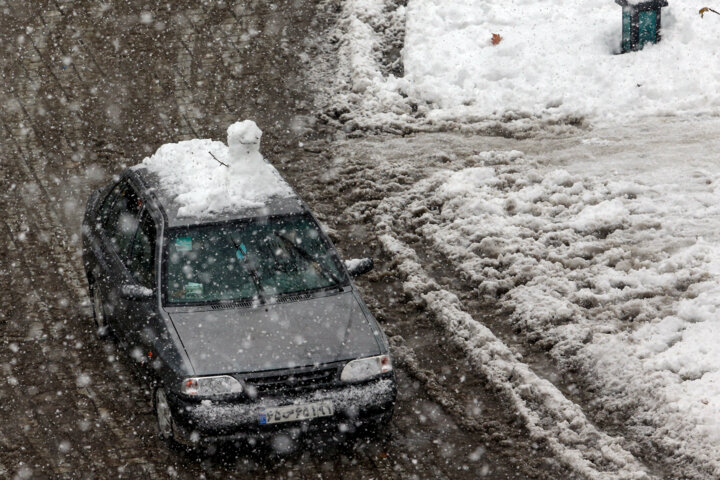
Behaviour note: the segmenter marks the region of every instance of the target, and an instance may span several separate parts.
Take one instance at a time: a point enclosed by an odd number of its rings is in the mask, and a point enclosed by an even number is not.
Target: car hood
[[[253,308],[235,308],[224,310],[182,311],[168,311],[197,375],[207,375],[225,373],[240,373],[318,364],[380,354],[380,349],[376,334],[352,291],[335,295],[292,302],[264,305]]]

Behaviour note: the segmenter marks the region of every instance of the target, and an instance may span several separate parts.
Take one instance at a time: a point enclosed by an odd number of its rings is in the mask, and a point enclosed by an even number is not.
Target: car
[[[260,131],[252,121],[234,123],[228,130],[228,145],[211,140],[192,140],[166,145],[138,165],[125,169],[114,181],[90,194],[83,222],[83,257],[96,331],[102,337],[111,335],[151,385],[159,435],[168,441],[185,445],[248,438],[271,438],[280,434],[351,431],[361,426],[387,425],[392,416],[397,392],[395,376],[387,339],[351,279],[373,268],[371,258],[344,262],[310,209],[259,152]]]

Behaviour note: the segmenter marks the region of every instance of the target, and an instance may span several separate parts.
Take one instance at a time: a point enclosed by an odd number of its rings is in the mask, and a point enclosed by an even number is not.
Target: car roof
[[[178,216],[178,210],[183,206],[175,200],[176,196],[169,194],[166,189],[161,188],[160,175],[140,166],[125,171],[123,176],[135,179],[134,183],[138,183],[142,190],[141,195],[149,197],[157,202],[159,208],[165,216],[168,228],[196,225],[262,217],[288,215],[305,213],[310,211],[293,190],[290,195],[273,197],[265,201],[261,207],[248,207],[209,216]]]

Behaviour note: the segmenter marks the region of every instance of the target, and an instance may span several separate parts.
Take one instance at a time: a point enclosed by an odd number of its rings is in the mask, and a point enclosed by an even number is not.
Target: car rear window
[[[173,229],[169,233],[166,246],[165,291],[166,302],[172,304],[200,303],[245,300],[316,290],[346,284],[347,280],[339,264],[339,260],[310,216],[301,215],[250,222],[238,222]]]

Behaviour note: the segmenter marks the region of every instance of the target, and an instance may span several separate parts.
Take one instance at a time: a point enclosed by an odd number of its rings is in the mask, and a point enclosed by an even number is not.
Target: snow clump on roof
[[[270,198],[294,196],[294,192],[273,166],[264,159],[260,152],[260,140],[263,133],[252,120],[247,120],[231,125],[228,129],[228,146],[220,142],[207,139],[196,139],[163,145],[156,152],[134,168],[143,168],[158,175],[162,191],[178,204],[178,217],[210,217],[248,208],[263,207]]]

